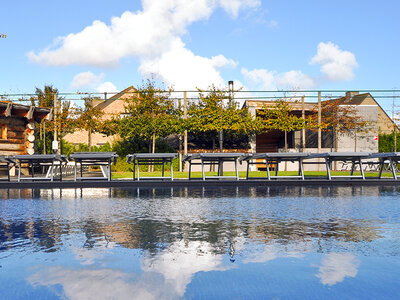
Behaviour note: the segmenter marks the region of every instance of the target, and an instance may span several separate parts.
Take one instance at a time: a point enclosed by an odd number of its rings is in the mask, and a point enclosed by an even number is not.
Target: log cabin
[[[36,127],[35,122],[39,123],[44,119],[48,118],[51,109],[19,104],[11,102],[0,102],[0,155],[8,155],[31,154],[35,154],[35,131]]]

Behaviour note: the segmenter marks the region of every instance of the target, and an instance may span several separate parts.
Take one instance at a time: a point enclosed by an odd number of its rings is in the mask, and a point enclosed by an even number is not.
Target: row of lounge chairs
[[[379,170],[379,178],[381,178],[384,164],[388,163],[392,172],[393,178],[397,180],[396,170],[396,166],[400,159],[400,153],[395,152],[389,153],[344,152],[309,153],[301,152],[280,152],[276,153],[256,153],[252,154],[234,153],[202,153],[189,155],[184,159],[189,162],[189,178],[190,180],[191,166],[197,164],[202,165],[202,180],[209,178],[205,176],[204,166],[208,164],[218,164],[217,176],[213,176],[213,178],[219,178],[223,177],[222,166],[224,162],[233,161],[235,165],[236,180],[239,180],[238,167],[238,163],[247,162],[247,168],[246,179],[249,179],[249,171],[251,165],[262,165],[266,166],[266,179],[270,180],[276,178],[296,178],[304,180],[304,164],[324,164],[326,169],[326,175],[328,180],[338,177],[343,178],[360,178],[365,179],[363,162],[367,161],[371,164],[371,159],[375,159]],[[282,176],[278,176],[280,162],[287,162],[298,163],[298,175]],[[335,176],[331,175],[331,170],[332,162],[337,162],[350,163],[351,167],[350,174],[345,176],[341,175]],[[361,175],[354,175],[357,165],[359,167]],[[273,176],[269,167],[274,166],[275,173]]]
[[[0,164],[8,169],[8,181],[10,181],[10,168],[14,166],[18,166],[18,182],[25,180],[46,180],[53,181],[56,179],[62,180],[63,173],[68,166],[72,167],[74,170],[74,180],[93,179],[104,179],[111,180],[111,164],[116,164],[118,156],[115,152],[76,152],[67,157],[66,155],[48,154],[21,155],[9,156],[4,156],[0,157]],[[83,171],[86,166],[91,166],[93,165],[98,166],[102,169],[103,177],[83,177]],[[45,176],[35,176],[35,170],[39,167],[40,169],[45,168],[49,168]],[[27,177],[23,177],[22,172],[22,167],[26,167],[30,170],[31,176]],[[78,165],[80,168],[80,176],[78,177],[77,173]],[[56,178],[56,174],[59,174],[58,178]]]
[[[265,179],[269,180],[279,178],[296,178],[304,180],[304,164],[325,164],[327,180],[331,180],[336,177],[345,178],[365,178],[363,163],[372,160],[378,165],[379,173],[378,177],[381,178],[385,163],[389,165],[393,178],[397,180],[396,167],[400,160],[400,152],[382,153],[347,152],[308,153],[300,152],[281,152],[277,153],[199,153],[186,155],[182,161],[189,163],[189,180],[193,179],[192,174],[192,165],[201,165],[202,180],[211,179],[230,178],[223,175],[223,164],[227,162],[235,163],[235,176],[229,176],[239,181],[238,164],[247,163],[246,179],[249,179],[250,165],[264,165],[266,170]],[[59,175],[57,179],[62,180],[63,171],[69,166],[74,169],[74,180],[95,179],[105,179],[111,182],[111,165],[116,164],[118,156],[115,152],[76,152],[69,156],[52,154],[42,155],[16,155],[11,157],[7,156],[0,157],[0,164],[9,170],[12,165],[18,166],[18,181],[25,180],[48,180],[53,181],[58,170]],[[177,157],[176,153],[136,153],[127,155],[127,162],[133,164],[133,180],[139,180],[148,178],[155,179],[166,179],[173,180],[173,159]],[[140,165],[162,165],[162,177],[140,177]],[[289,176],[278,176],[280,162],[287,162],[298,163],[298,174]],[[350,175],[332,176],[331,171],[332,162],[339,162],[351,164]],[[101,177],[83,176],[83,171],[85,166],[100,166],[103,176]],[[206,165],[217,165],[217,176],[206,176],[205,169]],[[45,177],[35,176],[35,167],[49,167]],[[29,167],[31,171],[31,177],[22,177],[21,170],[23,166]],[[165,168],[169,163],[170,167],[169,177],[165,173]],[[361,175],[353,174],[358,165]],[[274,174],[271,174],[270,166],[274,166]],[[76,174],[80,166],[80,177]],[[8,171],[8,181],[10,176]]]

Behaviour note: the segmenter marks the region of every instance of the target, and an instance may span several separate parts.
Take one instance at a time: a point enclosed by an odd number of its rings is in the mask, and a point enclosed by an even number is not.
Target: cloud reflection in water
[[[196,241],[187,243],[180,241],[171,244],[164,250],[159,253],[156,257],[146,256],[142,259],[142,274],[124,272],[119,270],[106,268],[102,269],[89,268],[65,268],[60,266],[43,269],[30,276],[27,281],[35,287],[40,286],[51,287],[57,285],[62,285],[66,298],[73,299],[155,299],[179,299],[184,296],[187,286],[192,280],[196,273],[228,269],[233,266],[225,267],[223,263],[223,254],[215,254],[212,247],[209,243]],[[74,252],[82,265],[86,266],[93,263],[96,253],[102,257],[102,252],[87,250],[82,252],[75,249]]]
[[[345,277],[356,277],[360,263],[358,259],[353,255],[349,253],[329,253],[322,259],[322,264],[319,268],[319,272],[316,276],[321,279],[320,280],[322,284],[331,286],[343,281]]]

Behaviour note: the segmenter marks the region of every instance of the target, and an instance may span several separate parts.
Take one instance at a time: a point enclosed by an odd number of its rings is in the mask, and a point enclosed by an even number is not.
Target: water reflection
[[[317,280],[321,294],[324,287],[338,286],[356,278],[365,264],[364,257],[399,257],[393,249],[398,249],[400,242],[396,235],[400,230],[398,197],[400,190],[381,187],[341,187],[335,188],[275,187],[219,188],[117,189],[9,190],[0,205],[0,263],[5,274],[11,271],[13,261],[22,259],[27,267],[19,276],[27,279],[36,292],[45,287],[56,296],[74,299],[111,298],[162,299],[201,298],[199,287],[213,286],[205,298],[225,298],[229,295],[239,298],[258,298],[254,290],[244,290],[234,284],[230,293],[224,278],[238,278],[248,286],[257,283],[257,290],[263,297],[268,291],[281,290],[281,282],[287,282],[293,292],[302,293],[299,286],[312,285]],[[12,286],[11,280],[0,274],[0,289]],[[216,294],[219,287],[212,281],[219,279],[220,294]]]
[[[343,281],[345,277],[356,277],[360,263],[358,259],[353,255],[349,253],[330,253],[325,255],[319,268],[319,272],[317,276],[320,280],[322,284],[331,286]]]
[[[283,196],[300,197],[342,197],[342,198],[358,196],[380,196],[396,194],[400,193],[400,186],[321,186],[317,187],[313,186],[278,186],[224,187],[192,187],[150,188],[94,188],[40,189],[0,189],[0,199],[33,199],[37,198],[52,199],[74,198],[76,199],[101,197],[112,198],[116,197],[121,198],[125,197],[129,198],[133,197],[137,198],[144,197],[156,198],[163,197],[205,198],[210,197],[219,198],[223,197],[248,198],[257,198]]]

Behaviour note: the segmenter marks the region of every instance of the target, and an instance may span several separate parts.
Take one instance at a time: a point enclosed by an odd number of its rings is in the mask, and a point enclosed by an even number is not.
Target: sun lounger
[[[364,159],[370,158],[370,153],[364,152],[328,152],[326,153],[313,153],[308,156],[307,159],[319,158],[323,158],[325,160],[325,164],[327,172],[327,177],[330,181],[333,178],[360,178],[365,179],[365,176],[363,168],[362,161]],[[351,174],[348,176],[343,175],[335,176],[331,175],[330,169],[331,163],[336,161],[345,162],[351,163]],[[361,175],[354,175],[354,172],[357,165],[359,165],[360,169]]]
[[[169,179],[173,182],[173,162],[172,164],[173,159],[177,157],[177,153],[137,153],[133,154],[129,154],[127,157],[127,163],[133,163],[133,180],[135,180],[136,169],[137,171],[137,180],[146,179]],[[140,176],[140,165],[162,165],[162,177],[146,177]],[[170,176],[165,176],[165,165],[169,163],[170,165]]]
[[[385,163],[388,162],[393,178],[397,180],[397,176],[396,172],[397,168],[396,168],[395,164],[397,165],[399,163],[400,159],[400,152],[391,152],[389,153],[375,153],[370,155],[370,158],[378,158],[379,160],[379,178],[381,178]]]
[[[111,176],[112,172],[111,167],[112,164],[116,164],[118,156],[115,152],[76,152],[72,154],[69,157],[75,161],[74,176],[74,181],[80,180],[89,179],[93,180],[104,179],[111,181]],[[83,170],[84,166],[100,166],[103,176],[104,177],[97,177],[83,176]],[[80,166],[80,177],[77,177],[77,167],[78,163]]]
[[[218,179],[225,178],[234,178],[239,181],[238,164],[239,160],[243,155],[243,153],[197,153],[195,154],[190,154],[185,157],[183,161],[189,163],[189,180],[192,179],[191,174],[191,169],[192,165],[202,165],[202,179],[205,180],[208,178]],[[223,164],[227,162],[234,162],[235,168],[236,176],[223,176]],[[218,164],[218,169],[217,176],[205,176],[205,171],[204,166],[214,164],[216,163]]]
[[[6,170],[7,174],[7,178],[5,179],[0,179],[2,180],[6,180],[10,181],[10,166],[11,164],[15,165],[17,164],[15,160],[8,156],[0,156],[0,167]]]
[[[296,178],[304,180],[304,175],[303,160],[307,158],[310,154],[309,153],[297,152],[296,153],[290,152],[280,152],[276,153],[261,153],[249,154],[240,159],[247,162],[247,172],[246,179],[248,179],[249,173],[249,169],[250,165],[255,164],[255,165],[260,164],[266,165],[267,177],[268,181],[272,178]],[[298,170],[298,175],[282,176],[278,176],[279,166],[279,162],[291,162],[293,163],[298,162],[299,167]],[[275,175],[272,176],[270,173],[270,166],[275,164]]]
[[[22,180],[47,180],[54,181],[54,166],[57,164],[61,165],[67,163],[67,159],[65,155],[47,154],[34,154],[32,155],[16,155],[13,157],[18,163],[19,168],[18,169],[18,183]],[[49,176],[35,176],[35,167],[44,167],[49,166],[52,170]],[[31,177],[22,177],[21,172],[22,164],[27,164],[31,171]],[[62,181],[62,172],[60,172],[59,180]]]

